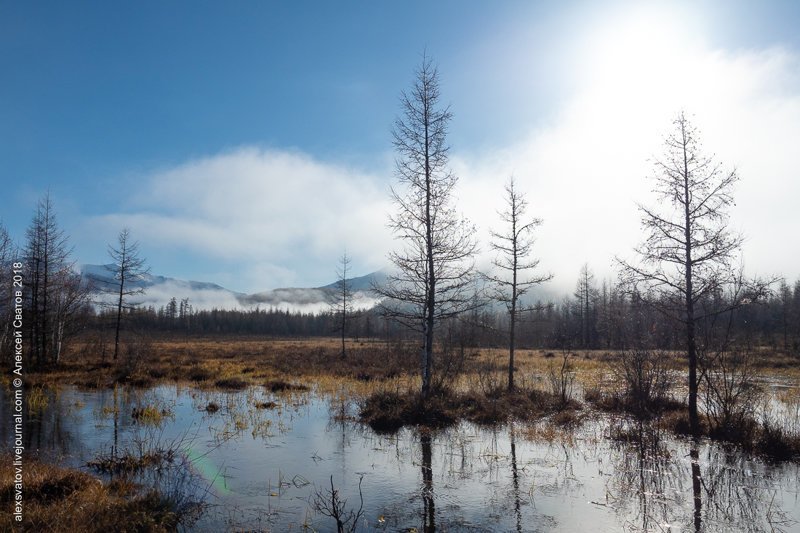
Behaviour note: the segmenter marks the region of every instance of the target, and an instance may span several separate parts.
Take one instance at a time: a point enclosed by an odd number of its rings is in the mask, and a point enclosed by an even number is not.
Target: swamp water
[[[144,391],[127,389],[83,391],[68,387],[46,392],[47,406],[25,417],[24,439],[28,458],[36,452],[42,460],[87,470],[89,461],[129,452],[135,455],[158,449],[177,450],[173,464],[137,474],[140,482],[155,484],[178,500],[204,502],[204,512],[187,528],[192,531],[336,531],[335,521],[315,509],[315,499],[330,494],[331,480],[350,512],[360,508],[359,480],[364,506],[356,531],[797,531],[800,526],[800,464],[771,464],[705,441],[693,450],[689,441],[665,435],[654,437],[650,428],[623,424],[619,418],[592,413],[577,429],[516,425],[494,429],[463,423],[450,429],[427,433],[405,429],[393,435],[381,435],[352,419],[356,407],[340,399],[311,392],[273,395],[259,387],[240,392],[211,392],[168,385]],[[12,436],[8,392],[0,392],[3,413],[0,431]],[[640,442],[624,442],[608,438],[614,427],[615,433],[640,434]],[[149,405],[147,417],[138,413]]]

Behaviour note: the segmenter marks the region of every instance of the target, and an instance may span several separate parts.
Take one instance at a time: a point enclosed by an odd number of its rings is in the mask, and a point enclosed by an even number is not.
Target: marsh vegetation
[[[44,522],[73,508],[72,524],[80,521],[89,510],[79,502],[89,497],[105,504],[97,532],[122,512],[133,512],[148,530],[181,528],[281,530],[304,526],[323,531],[337,530],[334,507],[345,530],[576,529],[601,526],[607,529],[693,528],[696,520],[704,532],[745,525],[751,531],[791,530],[800,520],[800,508],[792,496],[798,489],[800,394],[798,377],[784,367],[788,358],[768,351],[748,360],[746,370],[732,363],[716,373],[702,389],[703,435],[691,439],[682,379],[684,360],[673,352],[553,351],[517,350],[516,389],[507,391],[507,353],[502,349],[466,349],[460,362],[450,362],[446,387],[438,385],[423,402],[417,372],[404,370],[409,354],[396,343],[366,342],[349,345],[347,360],[340,359],[340,340],[278,341],[247,339],[223,343],[209,339],[191,341],[157,341],[136,372],[149,378],[146,388],[116,380],[116,368],[98,366],[96,379],[87,388],[86,369],[98,363],[84,357],[52,373],[35,376],[37,400],[27,406],[26,447],[39,450],[33,477],[58,488],[33,491],[31,511]],[[734,425],[747,431],[721,431]],[[245,384],[231,387],[234,376]],[[207,377],[196,380],[200,368]]]

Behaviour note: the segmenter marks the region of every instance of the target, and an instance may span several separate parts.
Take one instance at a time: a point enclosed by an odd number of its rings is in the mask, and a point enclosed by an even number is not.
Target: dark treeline
[[[283,337],[327,337],[337,333],[340,321],[336,313],[329,311],[317,313],[296,312],[274,308],[257,308],[246,310],[228,310],[224,309],[194,310],[187,298],[179,302],[173,298],[168,304],[157,309],[152,306],[128,309],[123,321],[127,330],[140,334],[151,333],[160,333],[208,336],[219,335],[261,335]],[[374,309],[354,314],[348,317],[346,334],[349,339],[380,338],[396,338],[402,334],[398,325],[381,317]],[[113,321],[113,311],[102,310],[98,313],[90,310],[86,318],[86,327],[91,330],[102,331],[110,328]]]
[[[588,268],[583,268],[575,293],[555,303],[538,303],[522,314],[517,331],[520,348],[557,349],[625,349],[645,345],[656,348],[677,349],[681,347],[683,328],[635,295],[625,292],[621,286],[609,280],[596,284]],[[134,308],[128,311],[124,321],[128,331],[193,335],[260,335],[284,337],[326,337],[336,334],[340,318],[336,312],[304,313],[272,308],[244,310],[193,310],[189,301],[172,299],[166,306]],[[715,311],[730,308],[729,296],[721,293],[700,303],[710,317],[700,323],[705,329],[719,331],[724,325],[725,335],[749,346],[764,346],[792,353],[800,353],[800,279],[792,286],[782,281],[767,299],[738,307],[733,315]],[[493,347],[504,346],[509,313],[486,306],[449,322],[441,335],[457,336],[460,342],[470,346]],[[348,318],[346,335],[350,339],[414,339],[413,335],[396,322],[384,318],[377,309],[361,311]],[[113,312],[102,311],[86,315],[86,326],[98,331],[111,329]]]

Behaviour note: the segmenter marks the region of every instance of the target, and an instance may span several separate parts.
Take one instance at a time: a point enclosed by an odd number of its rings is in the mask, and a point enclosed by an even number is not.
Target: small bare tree
[[[668,370],[668,353],[644,348],[636,348],[632,350],[626,350],[621,353],[617,362],[613,365],[612,370],[618,386],[625,388],[624,395],[626,407],[638,417],[644,418],[661,409],[668,396],[670,382]]]
[[[110,268],[115,283],[107,288],[107,291],[115,293],[115,340],[113,358],[116,362],[118,356],[121,325],[123,310],[130,308],[129,297],[144,293],[144,288],[134,284],[143,278],[149,271],[144,258],[139,255],[139,243],[131,240],[130,231],[126,228],[119,232],[117,246],[109,245],[108,253],[113,262]]]
[[[341,257],[336,271],[337,279],[333,290],[330,294],[330,307],[333,314],[336,326],[336,331],[341,335],[341,351],[340,355],[342,359],[346,359],[346,337],[348,322],[354,311],[352,300],[351,280],[349,278],[351,261],[345,250]]]
[[[572,399],[572,394],[575,377],[574,368],[570,358],[572,354],[570,350],[564,350],[562,354],[562,358],[560,366],[551,362],[548,368],[547,378],[552,394],[559,400],[559,407],[566,407]]]
[[[363,515],[363,495],[361,487],[363,479],[363,474],[359,480],[359,486],[360,508],[356,511],[348,511],[346,506],[347,500],[340,497],[338,489],[335,488],[333,482],[333,476],[330,477],[330,490],[321,491],[317,490],[314,496],[313,503],[314,509],[322,514],[335,520],[337,533],[355,532],[359,521]]]
[[[712,432],[727,437],[738,432],[745,431],[754,419],[764,393],[756,381],[757,375],[752,353],[747,350],[734,348],[711,354],[713,360],[709,361],[710,371],[703,372],[705,384],[705,403]]]
[[[496,270],[490,274],[482,274],[491,286],[490,296],[495,300],[505,305],[509,316],[508,348],[509,352],[508,381],[508,391],[514,390],[514,365],[516,330],[517,321],[522,312],[532,310],[522,306],[520,300],[532,287],[552,279],[552,274],[538,274],[534,273],[540,261],[531,257],[534,242],[533,231],[542,223],[541,219],[525,217],[528,203],[524,195],[516,190],[514,180],[512,176],[505,187],[506,195],[506,209],[499,214],[506,227],[502,232],[491,231],[492,240],[489,247],[498,254],[492,263]]]
[[[374,291],[384,298],[381,305],[384,314],[421,333],[422,339],[421,358],[422,396],[429,396],[433,364],[434,329],[438,321],[461,314],[473,306],[472,289],[475,247],[474,228],[459,216],[453,206],[453,194],[458,178],[447,168],[449,148],[446,143],[447,129],[451,114],[448,107],[439,107],[440,92],[437,70],[426,56],[416,73],[416,80],[410,92],[400,95],[403,115],[396,120],[393,132],[396,153],[396,174],[402,189],[392,188],[391,196],[398,210],[390,219],[389,225],[403,244],[402,249],[389,254],[395,268],[383,285],[373,287]]]
[[[744,346],[734,333],[736,323],[746,322],[751,307],[765,301],[770,293],[768,288],[775,280],[753,282],[745,279],[742,268],[725,290],[719,290],[699,302],[701,313],[705,318],[698,323],[698,359],[700,371],[699,380],[704,385],[705,405],[711,432],[717,437],[728,438],[740,438],[754,429],[754,418],[764,391],[758,384],[754,356],[749,346]]]

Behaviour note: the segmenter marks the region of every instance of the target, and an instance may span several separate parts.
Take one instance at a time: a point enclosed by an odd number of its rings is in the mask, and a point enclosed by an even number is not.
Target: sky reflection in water
[[[321,532],[336,528],[332,520],[313,511],[314,491],[330,487],[330,477],[351,510],[359,508],[358,482],[363,475],[364,516],[358,530],[587,531],[692,531],[698,527],[704,531],[791,531],[800,522],[800,504],[797,499],[800,469],[794,464],[770,465],[704,442],[694,449],[689,441],[654,434],[652,428],[594,415],[576,431],[556,431],[550,440],[522,425],[494,429],[465,424],[432,434],[406,429],[394,435],[381,435],[340,415],[354,413],[354,406],[311,394],[277,397],[258,388],[236,393],[209,392],[165,385],[148,391],[110,390],[86,392],[67,387],[51,395],[45,412],[26,417],[26,444],[29,454],[38,449],[42,457],[80,468],[100,453],[131,449],[143,441],[163,445],[178,442],[192,463],[198,492],[206,492],[207,511],[191,529],[201,531],[228,529],[299,530],[305,524]],[[159,426],[138,424],[131,416],[134,407],[153,405],[169,413]],[[610,425],[637,437],[638,443],[610,441]],[[276,401],[274,409],[256,409],[255,402]],[[8,419],[5,415],[0,429],[11,436]],[[221,408],[212,414],[204,409],[212,401]],[[10,412],[7,398],[3,398],[4,411]]]

